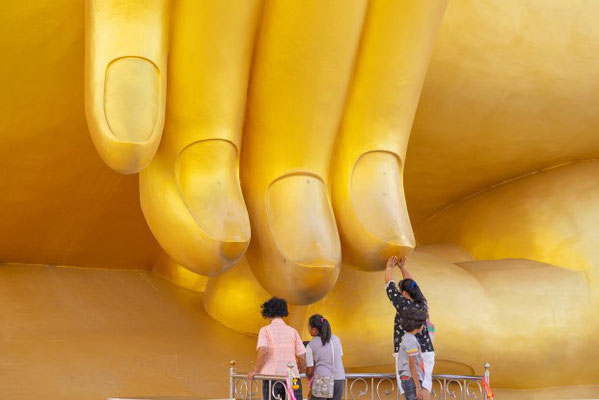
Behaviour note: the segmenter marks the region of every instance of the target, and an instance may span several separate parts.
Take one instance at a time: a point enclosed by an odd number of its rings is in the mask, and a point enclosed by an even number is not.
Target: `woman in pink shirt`
[[[306,351],[298,332],[293,328],[285,324],[283,318],[288,316],[287,302],[283,299],[274,297],[261,305],[263,317],[270,320],[270,324],[260,329],[257,344],[258,355],[255,370],[248,374],[248,379],[253,379],[256,374],[286,376],[288,363],[293,364],[294,384],[294,392],[296,400],[303,400],[300,376],[300,371],[304,371],[306,363],[305,358]],[[263,400],[270,400],[278,398],[285,399],[285,381],[281,379],[263,381]]]

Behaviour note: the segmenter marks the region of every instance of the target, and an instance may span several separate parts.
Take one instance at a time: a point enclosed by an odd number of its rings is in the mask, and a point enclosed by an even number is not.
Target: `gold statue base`
[[[202,398],[227,398],[229,361],[235,358],[239,371],[249,370],[255,358],[255,338],[235,332],[216,322],[206,314],[201,305],[201,293],[178,287],[148,271],[93,269],[16,264],[5,264],[0,267],[0,303],[7,305],[0,310],[2,329],[0,375],[0,398],[7,399],[84,400],[104,400],[110,397],[171,396],[186,396]],[[591,398],[599,393],[599,384],[532,390],[495,390],[497,398],[525,400],[556,398]]]

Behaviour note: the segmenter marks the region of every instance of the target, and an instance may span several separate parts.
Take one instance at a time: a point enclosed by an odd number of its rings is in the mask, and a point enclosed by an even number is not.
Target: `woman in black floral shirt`
[[[395,308],[396,312],[394,323],[394,352],[396,356],[399,351],[399,345],[404,334],[405,333],[401,326],[401,320],[402,312],[410,307],[415,307],[424,309],[427,313],[427,321],[426,328],[416,336],[421,347],[424,364],[424,380],[422,384],[424,399],[429,400],[432,387],[432,372],[434,365],[434,349],[432,341],[434,333],[434,328],[428,316],[428,305],[426,300],[419,287],[405,267],[406,257],[399,259],[395,256],[391,256],[387,262],[385,277],[386,283],[386,292],[389,299]],[[395,266],[399,266],[403,279],[397,285],[393,280],[393,275],[392,271]]]

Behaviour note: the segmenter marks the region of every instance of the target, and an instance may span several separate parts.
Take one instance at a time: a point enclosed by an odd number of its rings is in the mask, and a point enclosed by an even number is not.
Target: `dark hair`
[[[412,279],[404,279],[399,282],[398,286],[400,293],[404,291],[408,293],[411,298],[413,299],[414,303],[420,306],[426,310],[428,310],[427,301],[425,297],[416,282]]]
[[[402,312],[400,320],[400,324],[404,331],[409,332],[416,330],[423,326],[426,322],[427,315],[426,311],[422,309],[415,306],[411,306]]]
[[[270,318],[285,317],[289,314],[286,300],[281,298],[273,297],[261,305],[261,313],[264,318]]]
[[[309,326],[318,330],[319,334],[318,336],[321,338],[323,346],[324,345],[329,342],[331,338],[331,327],[329,322],[322,315],[318,314],[313,314],[309,319]]]

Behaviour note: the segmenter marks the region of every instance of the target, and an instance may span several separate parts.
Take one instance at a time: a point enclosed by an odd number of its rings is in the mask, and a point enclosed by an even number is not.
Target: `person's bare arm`
[[[416,388],[417,399],[422,400],[422,388],[421,388],[418,374],[417,369],[415,357],[409,357],[409,366],[412,377],[413,380]]]
[[[387,261],[386,265],[385,274],[385,283],[387,284],[391,281],[393,280],[393,274],[392,272],[394,267],[397,263],[397,257],[395,256],[391,256]]]
[[[253,379],[255,375],[259,374],[262,369],[264,366],[267,357],[268,351],[267,347],[262,347],[258,348],[258,353],[256,365],[255,370],[248,373],[248,377],[249,379]]]
[[[402,257],[400,260],[399,259],[398,266],[400,269],[403,279],[413,279],[412,275],[409,272],[405,267],[406,257]]]
[[[296,357],[297,359],[298,371],[299,369],[300,373],[305,371],[306,369],[306,357],[305,353]]]
[[[307,367],[306,370],[306,375],[308,379],[311,379],[313,376],[314,371],[314,367]]]

